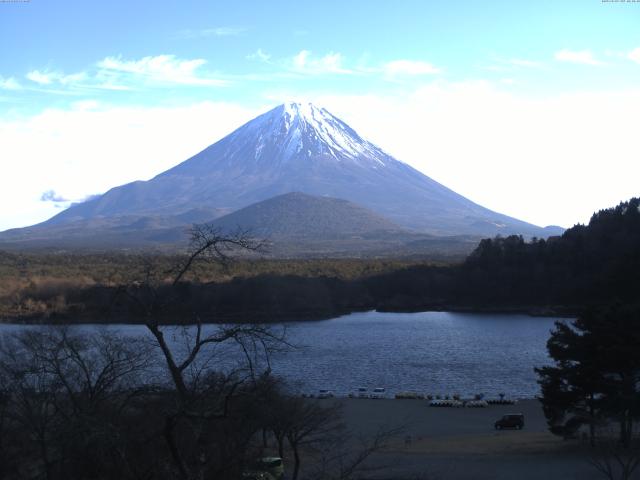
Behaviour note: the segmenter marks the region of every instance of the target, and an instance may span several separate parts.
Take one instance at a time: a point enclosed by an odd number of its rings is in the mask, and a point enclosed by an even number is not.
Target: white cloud
[[[12,77],[4,78],[4,77],[0,75],[0,89],[5,90],[18,90],[22,88],[20,84],[16,79]]]
[[[49,189],[42,193],[41,198],[40,196],[40,201],[44,202],[65,203],[71,201],[52,189]]]
[[[408,75],[411,76],[426,75],[437,74],[441,72],[440,68],[436,67],[430,63],[422,61],[408,60],[397,60],[386,63],[383,67],[384,74],[392,76]]]
[[[640,63],[640,47],[636,48],[630,52],[627,55],[629,59],[637,63]]]
[[[293,59],[293,65],[297,68],[301,69],[305,67],[306,66],[308,57],[310,56],[311,52],[306,50],[301,50]]]
[[[54,82],[52,73],[43,73],[37,70],[35,70],[27,73],[26,78],[32,81],[41,85],[48,85]]]
[[[172,55],[146,56],[138,60],[124,60],[120,57],[108,57],[97,63],[98,68],[110,72],[125,74],[155,82],[189,85],[225,86],[228,82],[214,77],[199,74],[198,70],[207,62],[203,59],[181,60]]]
[[[64,86],[81,84],[89,78],[87,72],[80,72],[73,74],[66,75],[59,72],[42,72],[38,70],[34,70],[27,73],[26,78],[33,82],[43,86],[47,86],[55,84],[59,84]]]
[[[178,33],[178,37],[189,39],[211,37],[219,37],[238,36],[246,32],[248,29],[244,27],[237,27],[223,26],[221,27],[217,27],[197,30],[189,29],[182,30]]]
[[[226,36],[236,36],[241,34],[247,31],[247,28],[241,27],[218,27],[216,28],[203,30],[205,35]]]
[[[16,120],[0,119],[0,158],[8,159],[0,179],[0,230],[37,223],[59,212],[54,202],[39,201],[45,191],[64,192],[64,198],[81,199],[127,182],[148,179],[186,159],[217,140],[264,110],[262,105],[252,110],[232,104],[205,102],[173,108],[111,107],[88,101],[75,103],[72,110],[49,109],[35,116]]]
[[[604,55],[608,57],[619,58],[623,58],[623,59],[627,56],[625,52],[617,50],[605,49],[603,53],[604,53]]]
[[[302,50],[292,58],[288,63],[291,69],[298,73],[317,75],[322,74],[349,74],[354,72],[342,66],[344,59],[340,53],[330,52],[322,57],[314,58],[311,51],[306,50]]]
[[[557,61],[580,64],[591,65],[595,66],[604,65],[604,63],[600,61],[595,58],[590,50],[585,50],[575,51],[567,49],[563,49],[556,52],[554,57]]]
[[[79,87],[109,90],[130,90],[132,86],[141,81],[146,84],[153,82],[190,85],[220,86],[227,85],[226,81],[200,74],[196,70],[207,62],[203,59],[187,60],[180,60],[171,55],[161,55],[145,57],[139,60],[125,61],[118,57],[108,57],[97,63],[97,70],[90,72],[80,72],[72,74],[57,72],[34,70],[27,73],[26,78],[31,81],[43,87],[61,86],[66,87]]]
[[[81,100],[72,103],[72,109],[75,110],[85,110],[83,111],[91,110],[95,110],[99,108],[100,107],[100,103],[98,101],[94,100]]]
[[[260,48],[258,48],[255,52],[246,56],[246,59],[251,60],[257,60],[264,63],[269,63],[270,59],[271,59],[271,55],[265,52]]]
[[[308,50],[301,50],[294,56],[281,62],[287,69],[294,73],[312,75],[335,74],[378,75],[382,74],[388,77],[415,76],[431,75],[441,73],[441,69],[430,63],[424,61],[400,59],[387,62],[381,65],[370,66],[361,61],[353,66],[348,66],[342,54],[338,52],[330,52],[321,57],[315,56]],[[259,56],[253,53],[252,58]]]
[[[64,85],[71,84],[78,84],[83,82],[87,80],[88,76],[86,72],[78,72],[78,73],[66,75],[61,75],[56,78],[58,82]]]
[[[119,91],[141,89],[147,87],[159,87],[169,85],[198,86],[211,86],[218,87],[228,85],[230,81],[220,78],[219,75],[204,71],[202,67],[207,63],[205,59],[180,59],[173,55],[146,56],[136,60],[125,60],[120,57],[107,57],[97,63],[91,68],[86,71],[69,74],[57,71],[50,71],[32,70],[26,74],[26,78],[36,84],[46,92],[58,94],[71,94],[89,89]],[[0,76],[0,88],[14,88],[18,83],[11,79],[4,81]]]

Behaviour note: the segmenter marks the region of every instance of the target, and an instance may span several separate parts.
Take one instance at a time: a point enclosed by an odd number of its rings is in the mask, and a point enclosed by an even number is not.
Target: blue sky
[[[640,3],[594,1],[399,1],[303,2],[285,1],[209,2],[88,2],[32,0],[24,3],[0,3],[0,156],[4,172],[0,184],[0,230],[44,220],[69,204],[124,182],[148,178],[188,157],[264,110],[288,99],[307,99],[325,106],[375,143],[439,181],[485,206],[536,223],[565,225],[587,221],[591,213],[639,193],[631,177],[640,158],[635,125],[640,105]]]

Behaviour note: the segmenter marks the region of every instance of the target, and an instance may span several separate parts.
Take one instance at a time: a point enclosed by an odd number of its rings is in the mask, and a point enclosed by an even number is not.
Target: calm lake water
[[[388,394],[406,390],[442,395],[459,393],[465,397],[479,392],[495,398],[501,391],[514,398],[532,398],[539,392],[533,367],[549,364],[545,343],[556,319],[507,314],[478,314],[435,312],[413,313],[390,313],[364,312],[322,321],[285,323],[288,341],[297,347],[286,352],[273,354],[272,371],[286,379],[292,388],[300,392],[314,393],[322,387],[344,396],[358,387],[386,387]],[[124,325],[107,326],[85,325],[73,328],[84,330],[105,329],[129,336],[148,336],[144,326]],[[0,334],[6,334],[26,328],[41,328],[15,325],[0,325]],[[228,364],[237,354],[229,349],[217,352]],[[178,329],[166,336],[179,345],[182,340]]]

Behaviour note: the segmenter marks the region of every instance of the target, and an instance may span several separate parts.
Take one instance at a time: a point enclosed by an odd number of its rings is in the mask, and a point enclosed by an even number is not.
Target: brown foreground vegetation
[[[113,302],[118,288],[144,278],[147,271],[165,272],[165,280],[169,285],[175,266],[184,258],[178,255],[105,253],[101,254],[74,254],[10,253],[0,251],[0,321],[79,321],[100,322],[113,320],[113,314],[106,309]],[[377,259],[321,259],[307,260],[241,259],[224,265],[203,261],[196,261],[185,279],[197,290],[229,289],[233,282],[240,283],[259,278],[300,278],[304,282],[314,283],[311,279],[334,279],[338,281],[352,281],[413,266],[431,264],[425,261]],[[331,314],[332,310],[321,315]]]

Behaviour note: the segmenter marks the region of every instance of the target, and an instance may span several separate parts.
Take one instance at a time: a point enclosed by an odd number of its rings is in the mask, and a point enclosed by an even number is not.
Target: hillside
[[[400,233],[404,230],[394,223],[367,209],[346,200],[308,195],[298,192],[285,194],[251,205],[213,221],[212,225],[228,232],[238,229],[250,231],[254,236],[267,238],[298,237],[314,239],[333,239],[368,234]]]

